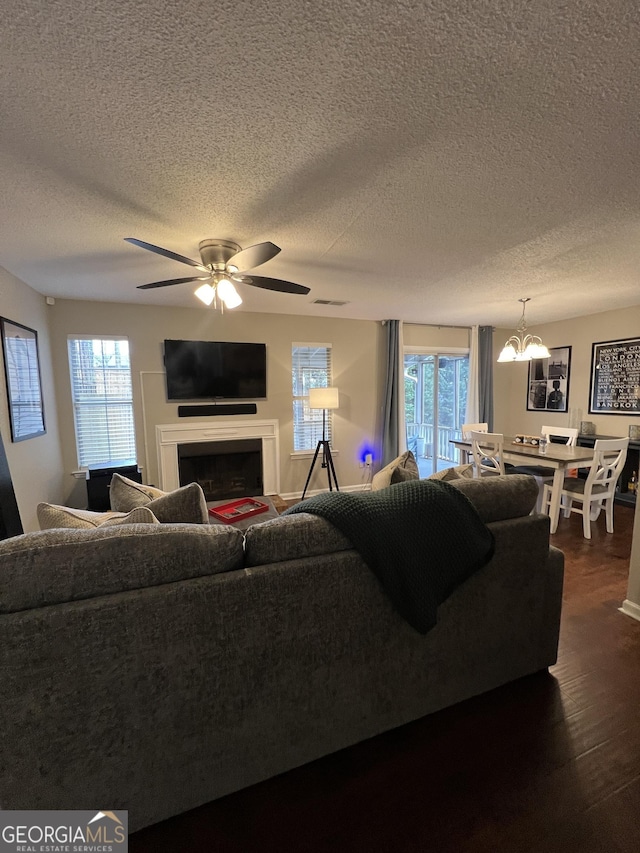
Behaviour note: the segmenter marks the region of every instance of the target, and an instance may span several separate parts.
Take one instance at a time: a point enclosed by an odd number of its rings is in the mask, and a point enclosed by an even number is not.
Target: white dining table
[[[565,476],[568,469],[590,467],[594,460],[594,448],[576,446],[572,447],[548,441],[546,451],[542,451],[536,446],[516,442],[514,437],[505,436],[502,455],[503,460],[518,465],[541,465],[554,470],[550,505],[548,509],[551,534],[556,532],[558,524],[561,500],[561,493]],[[469,459],[471,452],[471,441],[460,439],[452,439],[451,443]]]

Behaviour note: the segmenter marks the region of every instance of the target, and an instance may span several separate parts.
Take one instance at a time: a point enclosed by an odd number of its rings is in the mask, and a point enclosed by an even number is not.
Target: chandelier
[[[526,334],[527,330],[525,318],[525,307],[530,298],[522,298],[518,300],[523,304],[521,319],[516,330],[517,334],[512,335],[506,342],[497,360],[498,362],[521,361],[529,361],[533,359],[544,358],[549,358],[550,354],[547,348],[542,342],[541,337],[534,335]]]

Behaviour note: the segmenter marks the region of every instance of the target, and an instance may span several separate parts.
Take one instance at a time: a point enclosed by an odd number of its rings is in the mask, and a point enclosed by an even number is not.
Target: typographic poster
[[[640,337],[613,341],[608,341],[593,344],[589,406],[589,413],[626,414],[640,414]]]

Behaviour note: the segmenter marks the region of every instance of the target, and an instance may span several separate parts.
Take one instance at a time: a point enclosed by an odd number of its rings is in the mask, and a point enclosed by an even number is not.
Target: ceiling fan
[[[139,285],[137,289],[151,289],[196,281],[205,282],[195,290],[195,295],[207,305],[216,304],[219,298],[222,307],[234,308],[241,304],[242,300],[235,287],[235,283],[243,284],[280,292],[303,295],[310,292],[310,288],[278,279],[252,275],[244,275],[244,271],[251,270],[273,258],[282,250],[272,242],[263,242],[244,249],[234,242],[215,238],[199,242],[200,262],[135,238],[127,237],[125,241],[155,253],[194,267],[205,274]]]

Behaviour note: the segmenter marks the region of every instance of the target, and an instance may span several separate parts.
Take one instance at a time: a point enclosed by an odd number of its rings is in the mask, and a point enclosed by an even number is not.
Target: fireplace
[[[258,491],[254,489],[245,496],[280,494],[279,429],[277,420],[239,420],[215,418],[210,421],[177,423],[156,426],[156,437],[158,456],[158,476],[160,488],[170,491],[179,487],[182,481],[179,469],[179,446],[187,465],[194,464],[187,461],[189,454],[184,450],[185,446],[203,444],[225,444],[255,440],[261,449],[261,478],[262,488]],[[234,496],[225,493],[221,499]],[[197,450],[193,453],[196,457],[201,454]]]
[[[192,442],[177,445],[180,486],[196,481],[202,487],[207,501],[214,501],[229,498],[263,495],[262,460],[262,441],[258,439],[242,439],[238,440],[207,442]]]

